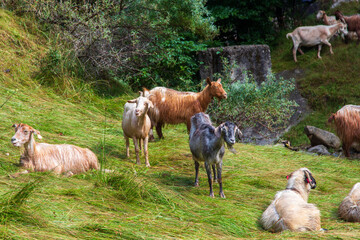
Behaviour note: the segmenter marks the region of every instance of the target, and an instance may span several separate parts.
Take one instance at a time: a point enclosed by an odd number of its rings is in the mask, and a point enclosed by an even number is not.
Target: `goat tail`
[[[292,37],[292,33],[288,33],[287,35],[286,33],[286,38],[289,39],[289,37]]]

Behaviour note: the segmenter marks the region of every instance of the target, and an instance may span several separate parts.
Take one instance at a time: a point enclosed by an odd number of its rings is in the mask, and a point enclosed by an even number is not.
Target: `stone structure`
[[[198,52],[198,58],[202,63],[200,66],[200,78],[205,80],[208,76],[212,77],[214,73],[221,73],[223,69],[222,58],[227,58],[230,64],[235,63],[238,67],[232,70],[232,80],[240,80],[244,79],[244,70],[251,72],[258,84],[266,80],[266,77],[269,72],[271,68],[271,60],[270,49],[268,45],[241,45],[239,46],[233,46],[214,48],[210,48],[205,51]]]

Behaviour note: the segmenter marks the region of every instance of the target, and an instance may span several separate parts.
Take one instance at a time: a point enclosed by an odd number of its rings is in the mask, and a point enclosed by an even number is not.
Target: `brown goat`
[[[40,132],[37,130],[26,124],[21,123],[19,124],[14,124],[15,134],[11,139],[12,144],[15,146],[20,147],[24,145],[25,149],[24,153],[20,159],[20,165],[32,171],[52,171],[57,174],[65,173],[69,176],[75,174],[87,171],[91,169],[98,169],[98,160],[95,154],[89,149],[67,144],[56,145],[44,143],[36,143],[34,135],[38,135],[38,138],[41,139]]]
[[[175,124],[186,123],[187,125],[188,132],[190,131],[191,123],[190,118],[195,114],[201,112],[205,112],[213,97],[217,97],[219,100],[227,98],[227,94],[223,88],[221,82],[221,78],[213,82],[208,77],[206,80],[207,86],[202,91],[197,93],[191,92],[181,92],[163,87],[157,87],[151,90],[144,89],[144,96],[147,96],[154,106],[154,108],[149,110],[149,115],[153,126],[155,126],[159,138],[163,138],[162,130],[162,126],[166,124]]]
[[[360,143],[360,106],[352,105],[346,105],[336,112],[329,117],[328,122],[330,123],[334,121],[338,137],[342,140],[342,146],[344,153],[346,157],[350,157],[350,154],[349,150],[353,143]]]
[[[334,14],[337,20],[340,19],[342,22],[347,24],[348,31],[351,32],[356,32],[358,39],[357,44],[359,44],[360,40],[360,15],[344,16],[338,9]]]

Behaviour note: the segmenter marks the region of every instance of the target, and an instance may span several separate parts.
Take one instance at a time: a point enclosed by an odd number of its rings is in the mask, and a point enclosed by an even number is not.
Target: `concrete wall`
[[[243,71],[246,70],[251,72],[254,76],[258,84],[266,80],[266,76],[269,72],[271,68],[271,60],[270,49],[268,45],[241,45],[239,46],[234,46],[214,48],[210,48],[205,51],[198,52],[198,59],[204,63],[200,65],[200,78],[205,80],[208,76],[212,77],[214,73],[220,73],[223,69],[221,58],[223,57],[228,59],[230,64],[235,62],[238,66],[238,68],[232,69],[232,80],[243,80],[244,76]]]

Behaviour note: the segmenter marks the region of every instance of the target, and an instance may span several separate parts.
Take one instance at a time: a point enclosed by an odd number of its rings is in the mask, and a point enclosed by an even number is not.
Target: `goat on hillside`
[[[320,53],[323,44],[327,44],[330,48],[330,53],[333,54],[332,47],[329,41],[332,36],[338,31],[339,31],[345,35],[347,35],[346,25],[342,23],[338,23],[333,25],[327,26],[323,25],[311,26],[297,27],[293,32],[286,35],[287,38],[291,37],[293,42],[293,57],[295,62],[297,62],[296,53],[298,49],[301,54],[304,54],[300,47],[303,46],[314,46],[318,45],[318,55],[317,53],[318,58],[321,58]]]
[[[197,93],[191,92],[181,92],[163,87],[157,87],[151,90],[144,89],[144,94],[154,103],[154,108],[149,110],[149,115],[153,125],[156,129],[159,138],[163,138],[162,127],[165,124],[173,124],[186,123],[188,131],[190,131],[191,124],[189,119],[195,114],[201,112],[205,112],[213,97],[216,97],[221,100],[227,98],[227,94],[223,88],[219,78],[216,82],[212,82],[209,77],[206,79],[207,85],[202,91]]]
[[[348,31],[355,32],[356,32],[358,39],[357,44],[359,44],[360,40],[360,15],[344,16],[338,9],[335,13],[335,17],[340,20],[345,24],[347,24],[347,27]],[[345,35],[347,35],[346,33]]]
[[[335,126],[338,137],[342,140],[342,148],[346,157],[350,157],[350,149],[352,145],[360,143],[360,106],[354,105],[346,105],[329,117],[328,122],[330,123],[334,121]]]
[[[317,19],[320,20],[324,20],[322,21],[326,24],[324,25],[333,25],[338,23],[338,21],[337,21],[335,16],[327,16],[325,12],[326,11],[320,10],[319,10],[316,16]]]
[[[343,219],[350,222],[360,222],[360,183],[356,183],[353,187],[348,196],[346,196],[339,206],[339,216]]]
[[[301,168],[298,170],[293,172],[287,176],[288,182],[285,190],[277,192],[274,199],[267,209],[263,213],[260,221],[265,230],[268,230],[274,232],[278,232],[286,230],[297,231],[317,231],[321,230],[320,216],[320,212],[315,205],[307,203],[310,190],[316,188],[316,182],[308,168]]]
[[[98,160],[95,154],[90,150],[86,148],[81,148],[77,146],[65,144],[56,145],[44,143],[36,143],[34,135],[37,135],[40,140],[42,138],[39,131],[26,124],[21,123],[19,124],[14,124],[15,134],[11,139],[11,141],[14,146],[20,147],[24,145],[25,150],[20,159],[20,165],[32,171],[52,171],[57,174],[66,173],[64,174],[70,175],[85,172],[91,169],[98,169],[99,167]]]
[[[153,108],[152,102],[141,94],[137,99],[130,100],[125,104],[122,122],[122,127],[124,135],[126,142],[126,154],[128,158],[130,156],[129,151],[129,138],[132,138],[134,143],[136,155],[136,160],[137,164],[140,164],[139,153],[139,146],[141,149],[141,140],[143,140],[144,148],[145,162],[147,167],[150,167],[148,156],[148,147],[149,131],[151,127],[151,122],[149,117],[147,113],[149,109]]]
[[[222,159],[225,152],[224,143],[226,143],[229,149],[233,152],[235,151],[232,147],[236,141],[236,137],[240,138],[242,134],[241,132],[235,124],[231,122],[227,122],[220,124],[217,128],[213,127],[208,115],[202,112],[201,112],[194,115],[191,119],[191,126],[189,140],[190,150],[191,150],[193,159],[195,163],[195,186],[199,186],[198,174],[199,172],[199,162],[204,162],[208,178],[210,189],[210,197],[214,197],[211,172],[211,166],[214,174],[214,181],[218,181],[220,189],[220,197],[225,198],[222,187]],[[217,169],[217,175],[215,171],[215,164]]]

